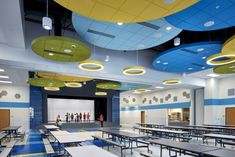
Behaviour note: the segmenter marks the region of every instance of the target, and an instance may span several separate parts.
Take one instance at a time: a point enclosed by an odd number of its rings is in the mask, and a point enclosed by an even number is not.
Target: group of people
[[[83,114],[81,113],[77,114],[79,113],[73,113],[75,114],[71,113],[71,114],[67,112],[65,116],[66,122],[74,122],[72,121],[76,122],[85,121],[90,121],[90,113],[89,112],[87,113],[84,112]]]

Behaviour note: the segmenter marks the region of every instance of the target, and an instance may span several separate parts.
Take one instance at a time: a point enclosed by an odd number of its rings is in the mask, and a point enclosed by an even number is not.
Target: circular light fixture
[[[213,21],[208,21],[204,23],[204,27],[210,27],[214,25],[216,23]]]
[[[178,79],[171,79],[167,80],[164,80],[163,83],[165,85],[173,85],[180,84],[182,82]]]
[[[58,87],[44,87],[44,90],[51,91],[59,91],[61,89]]]
[[[95,95],[99,96],[103,96],[107,95],[107,92],[95,92]]]
[[[102,89],[117,89],[121,88],[121,83],[117,82],[100,82],[96,84],[96,87]]]
[[[87,60],[80,62],[79,67],[81,70],[88,71],[100,71],[104,69],[104,66],[102,62],[95,60]]]
[[[219,54],[215,54],[207,58],[207,62],[205,62],[209,65],[222,65],[229,64],[235,62],[235,53],[225,53],[227,54],[221,53],[217,53]],[[224,58],[226,57],[229,59],[223,60],[217,60],[220,59]]]
[[[168,31],[172,29],[172,28],[173,27],[170,26],[166,27],[166,31],[167,29]]]
[[[138,88],[137,90],[136,88],[134,92],[137,93],[147,92],[151,91],[151,90],[143,88]]]
[[[82,83],[76,82],[65,82],[65,86],[67,87],[76,88],[82,87]]]
[[[123,69],[123,74],[132,76],[141,75],[145,74],[146,72],[145,68],[141,66],[129,66]]]

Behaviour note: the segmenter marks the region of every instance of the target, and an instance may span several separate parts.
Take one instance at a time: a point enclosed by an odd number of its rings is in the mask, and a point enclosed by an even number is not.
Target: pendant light
[[[42,27],[46,30],[52,30],[52,20],[48,15],[48,0],[47,0],[46,13],[46,17],[45,15],[42,19]]]

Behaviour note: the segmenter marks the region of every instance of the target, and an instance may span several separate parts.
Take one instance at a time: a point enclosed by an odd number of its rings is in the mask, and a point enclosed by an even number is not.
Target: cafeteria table
[[[160,157],[162,157],[162,151],[164,148],[168,148],[170,152],[171,150],[176,151],[176,150],[181,154],[185,154],[195,156],[203,156],[203,152],[211,151],[214,150],[221,149],[221,148],[209,146],[204,145],[200,145],[188,143],[175,141],[168,139],[157,139],[153,140],[148,140],[150,143],[155,144],[160,146]]]
[[[219,150],[208,151],[203,153],[205,157],[206,156],[221,157],[235,157],[235,150],[223,149],[217,149]]]
[[[16,135],[18,130],[21,126],[10,126],[5,128],[4,128],[1,130],[7,133],[7,135],[10,135],[10,138],[12,134],[13,136]]]
[[[78,157],[76,156],[83,157],[93,157],[91,156],[100,157],[119,157],[111,153],[96,146],[92,145],[86,145],[88,146],[74,147],[66,147],[65,149],[68,154],[72,157]]]
[[[54,130],[58,130],[60,128],[54,125],[42,125],[44,126],[46,130],[50,131]]]
[[[139,141],[139,140],[144,138],[148,138],[148,136],[129,132],[117,130],[105,129],[100,129],[98,130],[102,132],[102,137],[104,137],[104,134],[111,135],[113,139],[114,138],[117,137],[120,142],[126,141],[128,141],[128,145],[126,145],[126,142],[124,142],[125,146],[126,147],[122,149],[124,150],[125,149],[131,149],[131,154],[133,153],[133,149],[136,148],[140,148],[144,147],[148,149],[149,152],[149,146],[148,144],[144,145],[138,145],[137,143],[144,143]],[[133,142],[135,142],[136,143],[136,147],[133,146]]]
[[[217,143],[220,143],[222,147],[222,140],[231,140],[231,141],[235,140],[235,136],[231,135],[216,134],[203,134],[203,143],[205,143],[205,139],[210,138],[215,139],[215,145],[217,145]]]

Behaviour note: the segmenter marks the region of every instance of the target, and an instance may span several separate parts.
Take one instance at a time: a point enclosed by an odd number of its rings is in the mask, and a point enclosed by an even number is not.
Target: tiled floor
[[[17,157],[33,156],[36,157],[42,157],[46,156],[44,147],[41,136],[39,132],[40,131],[30,131],[26,136],[24,140],[22,141],[18,141],[12,152],[12,156]],[[94,129],[87,129],[85,130],[68,130],[71,132],[81,134],[88,137],[91,135],[96,134],[100,134],[102,133]],[[140,156],[140,152],[144,152],[147,153],[147,149],[145,148],[141,148],[137,149],[134,149],[133,154],[130,153],[130,150],[124,150],[125,157],[138,157]],[[94,144],[101,147],[102,146],[106,146],[105,144],[100,141],[93,143],[93,140],[88,138],[88,140],[82,144],[87,145],[89,145]],[[158,146],[150,146],[150,150],[152,151],[154,156],[159,156],[160,152],[160,150]],[[120,149],[116,147],[115,148],[111,147],[110,148],[110,152],[117,155],[118,156],[120,156]],[[189,142],[194,143],[202,144],[202,140],[196,141],[198,140],[194,139],[193,140]],[[169,152],[165,150],[163,152],[163,157],[169,157]],[[56,144],[52,144],[53,148],[57,151],[57,146]],[[213,146],[214,142],[212,139],[210,142],[209,140],[209,144]],[[133,130],[124,130],[126,131],[133,132]],[[188,157],[185,155],[180,155],[183,157]],[[108,147],[104,147],[105,150]]]

